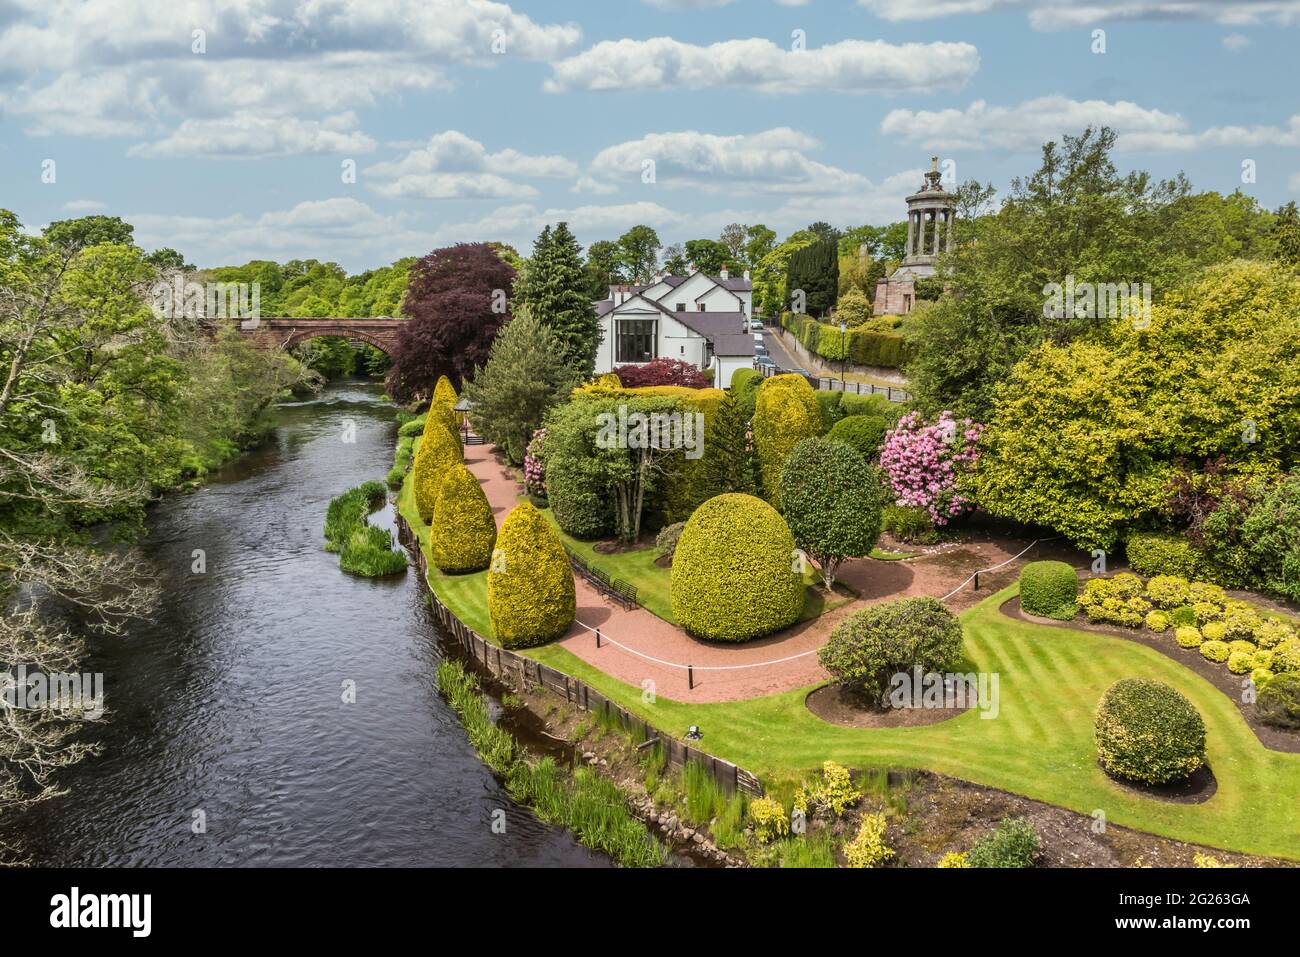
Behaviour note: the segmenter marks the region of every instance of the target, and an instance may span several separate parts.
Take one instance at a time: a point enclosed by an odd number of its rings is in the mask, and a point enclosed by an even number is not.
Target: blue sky
[[[955,164],[957,178],[990,181],[1000,188],[1034,168],[1041,141],[1105,122],[1121,132],[1118,162],[1166,176],[1184,170],[1198,189],[1244,189],[1272,208],[1300,193],[1300,121],[1294,47],[1300,36],[1300,0],[935,0],[612,0],[577,3],[530,0],[240,0],[236,2],[0,0],[0,202],[32,226],[99,211],[128,218],[144,246],[174,246],[200,267],[258,258],[335,260],[354,272],[451,242],[496,239],[527,249],[543,223],[567,219],[584,245],[648,222],[666,242],[716,236],[726,222],[766,223],[783,235],[819,218],[844,226],[895,221],[933,153]],[[1241,182],[1246,160],[1254,161],[1255,182]],[[1105,53],[1094,52],[1094,30],[1104,30]],[[45,161],[54,160],[53,182],[42,181]],[[345,162],[355,162],[356,182],[345,182]]]

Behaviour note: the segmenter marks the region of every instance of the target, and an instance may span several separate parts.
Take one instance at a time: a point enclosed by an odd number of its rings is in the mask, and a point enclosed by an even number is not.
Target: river
[[[322,548],[322,523],[329,498],[367,479],[382,479],[391,463],[396,431],[393,409],[376,383],[353,381],[333,385],[313,399],[279,405],[275,434],[190,494],[170,494],[152,510],[143,550],[165,590],[158,618],[117,639],[101,640],[84,670],[104,673],[107,716],[92,731],[105,749],[64,775],[69,792],[7,822],[6,837],[39,865],[268,866],[610,866],[608,862],[513,804],[468,743],[457,718],[436,691],[435,671],[442,647],[414,573],[379,581],[347,576]],[[493,833],[492,815],[505,809],[505,834]],[[391,505],[370,520],[392,527]],[[344,703],[344,683],[355,682],[356,703]],[[202,550],[207,571],[194,573],[195,550]]]

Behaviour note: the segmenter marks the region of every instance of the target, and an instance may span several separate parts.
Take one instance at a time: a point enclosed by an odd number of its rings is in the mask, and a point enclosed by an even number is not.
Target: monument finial
[[[938,172],[938,156],[932,156],[931,161],[931,172]]]

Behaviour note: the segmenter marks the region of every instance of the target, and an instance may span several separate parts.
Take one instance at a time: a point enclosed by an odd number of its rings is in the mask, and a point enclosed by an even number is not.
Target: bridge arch
[[[407,320],[388,318],[344,318],[285,318],[246,320],[239,323],[240,333],[264,348],[287,349],[309,339],[335,336],[358,340],[378,348],[391,358],[394,354],[400,329]]]

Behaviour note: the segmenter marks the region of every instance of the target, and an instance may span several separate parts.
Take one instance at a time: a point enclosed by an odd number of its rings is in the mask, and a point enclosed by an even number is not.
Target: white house
[[[610,285],[610,297],[595,304],[602,328],[602,340],[597,353],[596,373],[610,372],[617,366],[648,362],[658,358],[677,359],[691,363],[701,370],[714,369],[714,386],[725,387],[735,369],[752,367],[755,354],[754,339],[747,326],[752,317],[752,284],[747,270],[741,279],[730,278],[725,268],[716,279],[692,268],[687,276],[657,274],[648,285]]]

